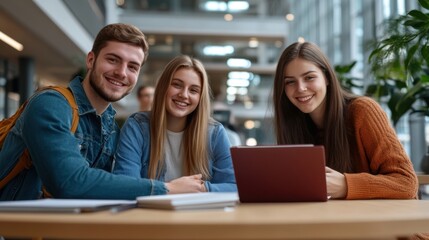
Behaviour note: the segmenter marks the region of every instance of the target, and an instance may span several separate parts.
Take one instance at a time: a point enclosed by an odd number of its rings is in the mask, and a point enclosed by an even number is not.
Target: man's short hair
[[[106,46],[108,41],[112,41],[126,43],[134,45],[138,47],[141,47],[144,53],[144,58],[142,64],[147,60],[148,52],[149,47],[145,36],[142,31],[133,25],[120,23],[111,24],[107,25],[101,29],[97,35],[95,40],[91,51],[97,56],[103,47],[104,48]]]

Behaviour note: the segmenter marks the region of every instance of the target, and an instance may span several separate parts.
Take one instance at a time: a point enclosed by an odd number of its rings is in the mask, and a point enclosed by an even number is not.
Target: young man
[[[151,110],[154,96],[154,91],[155,91],[154,87],[150,86],[143,86],[143,85],[139,87],[137,93],[137,98],[139,105],[139,111],[149,111]]]
[[[125,176],[113,175],[111,171],[119,133],[119,129],[114,119],[115,112],[110,103],[118,100],[130,93],[136,84],[140,69],[147,57],[148,47],[144,34],[134,26],[123,24],[111,24],[103,28],[97,35],[92,50],[88,53],[86,61],[87,73],[84,79],[77,77],[71,81],[69,85],[78,106],[79,116],[78,128],[75,134],[70,133],[72,118],[72,110],[68,102],[61,94],[54,90],[43,91],[37,94],[30,101],[14,127],[8,135],[0,153],[0,179],[4,178],[15,164],[24,149],[28,148],[33,164],[29,169],[22,172],[8,183],[0,192],[0,200],[13,200],[36,199],[42,197],[42,185],[53,198],[121,199],[133,199],[141,195],[164,194],[168,192],[173,193],[181,190],[176,187],[174,182],[185,183],[195,181],[190,178],[165,183],[147,179],[138,179]]]

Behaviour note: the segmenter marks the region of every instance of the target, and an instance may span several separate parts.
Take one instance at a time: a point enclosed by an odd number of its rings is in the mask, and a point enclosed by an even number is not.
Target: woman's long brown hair
[[[279,59],[276,71],[274,83],[273,96],[275,127],[278,144],[319,144],[318,139],[318,134],[322,132],[321,144],[325,146],[327,167],[328,166],[342,173],[353,171],[353,166],[350,154],[350,142],[352,138],[349,138],[350,134],[347,128],[346,119],[346,114],[348,103],[357,96],[343,90],[328,60],[319,48],[319,47],[309,42],[301,43],[296,42],[285,49]],[[324,129],[318,129],[312,121],[308,114],[302,112],[290,102],[285,93],[284,77],[285,69],[290,62],[297,58],[305,60],[313,63],[323,72],[328,83],[326,95],[326,104],[324,116]]]

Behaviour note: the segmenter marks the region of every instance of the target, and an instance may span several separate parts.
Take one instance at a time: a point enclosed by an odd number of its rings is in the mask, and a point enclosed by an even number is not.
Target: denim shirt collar
[[[87,97],[82,84],[83,78],[79,76],[77,76],[70,82],[69,86],[74,96],[79,109],[79,115],[84,115],[90,113],[96,113],[95,109],[91,104],[88,98]],[[103,117],[108,116],[115,116],[116,112],[114,108],[113,108],[111,104],[110,103],[108,107],[102,114]]]

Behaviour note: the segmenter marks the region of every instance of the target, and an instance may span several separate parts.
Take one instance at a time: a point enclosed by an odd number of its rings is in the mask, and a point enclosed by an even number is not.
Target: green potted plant
[[[343,65],[335,65],[334,68],[337,76],[343,88],[351,92],[355,89],[363,89],[363,86],[362,79],[351,76],[351,70],[353,69],[357,62],[353,61],[352,63]]]
[[[388,97],[388,106],[391,111],[391,118],[395,126],[403,115],[409,111],[414,112],[421,112],[429,117],[428,105],[429,107],[429,96],[428,89],[429,77],[428,72],[429,50],[429,15],[417,10],[412,10],[407,15],[391,20],[388,31],[391,35],[377,42],[375,49],[371,53],[369,60],[371,67],[371,71],[375,78],[375,83],[368,86],[366,93],[378,99],[384,97]],[[412,106],[418,99],[422,100],[422,106],[418,108]],[[427,7],[429,10],[429,0],[422,0],[418,1],[428,3]]]
[[[369,57],[369,62],[371,66],[371,72],[375,78],[375,83],[368,86],[366,93],[372,96],[379,100],[386,99],[388,108],[391,112],[391,120],[395,126],[403,115],[409,112],[411,114],[421,114],[425,116],[429,116],[429,71],[428,67],[429,63],[429,14],[418,10],[411,10],[407,14],[388,21],[385,37],[377,42]],[[421,7],[429,11],[429,0],[418,0]]]

